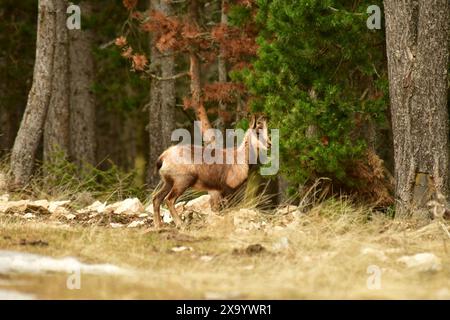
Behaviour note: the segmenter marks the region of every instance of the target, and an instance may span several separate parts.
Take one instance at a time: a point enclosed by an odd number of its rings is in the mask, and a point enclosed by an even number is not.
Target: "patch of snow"
[[[127,274],[128,271],[115,265],[107,264],[85,264],[73,257],[57,258],[35,254],[20,252],[0,250],[0,274],[17,273],[22,273],[39,274],[49,272],[53,272],[72,273],[79,270],[81,273],[92,274],[103,274],[116,275]]]
[[[6,290],[0,289],[0,300],[34,300],[35,298],[35,296],[31,294],[23,293],[13,290]]]

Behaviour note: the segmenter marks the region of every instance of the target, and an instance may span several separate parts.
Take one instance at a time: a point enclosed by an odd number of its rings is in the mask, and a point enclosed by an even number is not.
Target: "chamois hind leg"
[[[163,185],[161,189],[153,196],[153,207],[154,211],[153,218],[155,227],[159,229],[161,227],[162,223],[160,213],[160,206],[164,199],[170,191],[172,189],[173,183],[168,182],[167,180],[163,179]]]
[[[172,188],[166,198],[166,202],[172,216],[177,227],[182,227],[182,220],[177,212],[175,207],[175,203],[179,196],[181,196],[187,189],[193,185],[195,181],[194,177],[187,176],[182,179],[175,181]]]

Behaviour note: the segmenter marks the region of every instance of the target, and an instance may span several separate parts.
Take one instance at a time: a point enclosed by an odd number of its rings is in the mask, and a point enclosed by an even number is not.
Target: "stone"
[[[184,210],[186,211],[187,210],[205,214],[209,214],[211,212],[210,199],[210,195],[203,195],[187,202],[184,206]]]
[[[0,202],[0,212],[3,213],[8,213],[6,212],[11,211],[14,213],[21,213],[25,211],[27,209],[30,202],[29,200],[20,200],[18,201],[17,201]]]
[[[192,247],[184,246],[176,246],[178,247],[174,247],[170,250],[174,252],[193,251],[193,248]]]
[[[143,221],[135,220],[137,221],[133,221],[129,224],[128,224],[127,228],[135,228],[141,226],[143,226],[145,223]]]
[[[75,214],[68,213],[70,214],[65,215],[65,218],[68,220],[73,220],[77,217],[76,216]]]
[[[124,227],[124,225],[120,223],[110,223],[110,226],[113,228],[120,228]]]
[[[173,219],[169,211],[167,210],[161,210],[161,212],[163,216],[163,222],[169,224],[173,221]]]
[[[213,260],[213,257],[212,256],[204,255],[200,257],[200,260],[204,262],[209,262]]]
[[[375,257],[381,261],[385,261],[389,259],[388,258],[384,252],[380,250],[368,247],[366,247],[361,250],[361,254],[364,255],[370,255]]]
[[[33,219],[37,217],[32,213],[26,213],[23,217],[23,218],[28,219]]]
[[[84,208],[77,211],[77,213],[83,214],[84,213],[89,213],[93,212],[98,213],[104,213],[105,211],[106,206],[106,202],[103,203],[99,201],[96,201],[90,205],[89,206]]]
[[[277,251],[285,250],[289,248],[289,241],[287,237],[281,237],[278,241],[273,244],[273,249]]]
[[[47,210],[49,206],[49,201],[47,200],[37,200],[29,203],[30,208],[31,207],[34,207],[43,209]]]
[[[110,212],[117,214],[133,215],[137,215],[143,212],[144,208],[142,204],[138,198],[129,198],[124,200],[110,205],[105,208],[105,211]]]
[[[397,261],[405,264],[407,268],[416,269],[421,272],[434,271],[439,271],[442,269],[442,265],[441,260],[437,256],[432,253],[420,253],[410,256],[404,256],[400,257]]]
[[[53,214],[58,214],[63,213],[67,210],[64,206],[70,203],[70,200],[65,200],[61,201],[53,201],[49,202],[48,209],[49,212]]]

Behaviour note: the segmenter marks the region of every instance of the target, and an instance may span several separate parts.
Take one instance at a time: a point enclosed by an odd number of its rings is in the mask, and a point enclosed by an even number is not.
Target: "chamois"
[[[231,152],[233,159],[232,163],[206,163],[202,161],[199,163],[194,161],[196,153],[203,154],[207,147],[191,145],[175,145],[164,151],[157,160],[156,166],[164,186],[153,196],[154,222],[156,228],[161,227],[160,206],[164,198],[177,227],[182,226],[182,221],[175,208],[175,202],[189,187],[201,191],[208,191],[211,196],[211,204],[213,209],[221,198],[235,191],[247,180],[249,172],[249,156],[258,154],[259,149],[267,150],[271,143],[269,139],[266,119],[262,116],[256,117],[252,116],[249,127],[244,136],[242,143],[237,147],[226,149],[215,148],[215,152],[223,152],[223,160],[227,159],[227,154]]]

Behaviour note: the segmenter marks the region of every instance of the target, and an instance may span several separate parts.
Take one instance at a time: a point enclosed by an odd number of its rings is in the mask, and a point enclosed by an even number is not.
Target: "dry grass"
[[[213,298],[270,299],[333,299],[337,298],[350,299],[374,298],[407,299],[450,298],[450,256],[447,249],[450,239],[439,224],[433,223],[423,227],[413,220],[392,220],[383,215],[362,207],[355,207],[343,200],[331,200],[316,206],[299,219],[292,222],[281,217],[263,213],[260,218],[268,223],[264,231],[237,232],[233,224],[233,212],[228,212],[224,217],[213,216],[204,223],[199,223],[181,232],[171,229],[160,232],[131,229],[114,229],[95,227],[64,226],[41,222],[25,222],[0,215],[0,248],[4,249],[39,253],[59,257],[73,255],[84,262],[109,263],[136,270],[131,277],[82,276],[81,290],[67,290],[66,285],[67,275],[55,274],[37,276],[3,275],[10,284],[4,288],[36,294],[38,298],[47,299],[59,298],[68,299],[76,298],[117,299],[129,298],[174,299],[190,298],[194,299]],[[399,256],[415,254],[421,252],[432,252],[442,260],[443,270],[436,272],[420,272],[408,269],[396,261]],[[377,265],[382,269],[381,290],[368,290],[366,283],[368,277],[367,268],[371,265]],[[373,255],[363,255],[360,250],[368,247],[383,251],[387,257],[385,261]],[[44,247],[19,245],[20,239],[43,240],[50,244]],[[260,244],[266,249],[259,253],[244,249],[253,244]],[[170,248],[181,245],[192,247],[193,251],[171,252]],[[283,249],[275,249],[282,238],[287,238],[289,245]],[[207,262],[202,256],[213,257]]]

